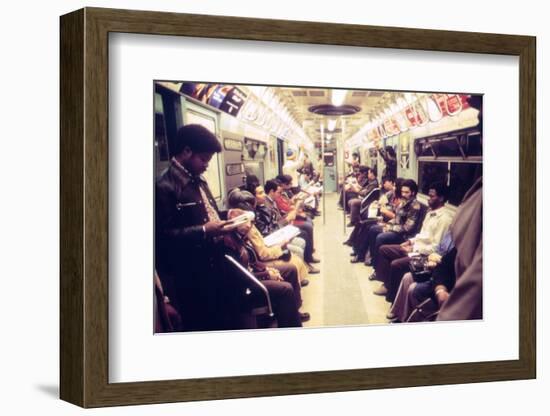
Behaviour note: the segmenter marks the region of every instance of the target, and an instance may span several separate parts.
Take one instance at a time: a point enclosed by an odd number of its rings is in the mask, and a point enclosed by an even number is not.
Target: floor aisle
[[[344,228],[343,211],[337,209],[337,194],[327,194],[325,204],[325,222],[323,226],[323,216],[316,217],[314,233],[316,251],[314,255],[323,261],[318,265],[322,273],[309,276],[310,284],[302,289],[303,303],[302,311],[308,311],[311,315],[311,320],[303,325],[308,327],[355,325],[387,323],[386,315],[390,306],[383,297],[377,296],[371,292],[379,287],[380,282],[369,281],[368,277],[372,272],[372,267],[367,267],[362,263],[350,264],[350,254],[351,248],[342,244],[353,228]],[[321,201],[321,211],[323,206]]]

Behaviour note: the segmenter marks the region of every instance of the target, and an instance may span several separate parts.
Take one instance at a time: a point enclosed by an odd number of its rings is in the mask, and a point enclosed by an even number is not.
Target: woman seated
[[[249,223],[242,225],[233,231],[224,235],[224,244],[229,254],[255,275],[261,281],[268,291],[271,301],[274,313],[279,327],[301,327],[303,321],[307,321],[310,317],[308,313],[300,313],[299,310],[302,304],[300,285],[298,279],[296,268],[291,265],[281,266],[277,268],[270,267],[258,260],[252,247],[246,239],[246,235],[252,223]],[[244,211],[237,209],[233,209],[228,211],[228,219],[241,215]]]
[[[296,268],[300,282],[305,286],[307,281],[308,269],[303,260],[297,256],[292,254],[287,248],[288,241],[281,244],[268,247],[265,243],[263,237],[257,228],[251,223],[247,223],[242,229],[246,229],[246,239],[252,246],[259,260],[274,268],[285,267],[290,264]],[[230,208],[255,212],[254,211],[256,201],[254,196],[248,192],[235,189],[228,195],[228,204]]]

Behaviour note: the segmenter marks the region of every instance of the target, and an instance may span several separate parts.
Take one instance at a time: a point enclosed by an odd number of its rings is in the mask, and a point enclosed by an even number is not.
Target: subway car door
[[[214,111],[186,100],[184,107],[184,124],[198,124],[208,129],[218,137],[220,137],[218,122],[218,114]],[[207,181],[210,189],[219,207],[222,208],[222,198],[225,193],[224,184],[222,178],[222,167],[223,165],[222,154],[218,153],[213,156],[209,164],[207,171],[203,174]]]
[[[243,150],[244,148],[243,137],[230,133],[226,131],[222,131],[222,144],[224,151],[224,156],[225,168],[224,172],[225,176],[225,184],[228,192],[245,184],[246,175],[242,159]]]
[[[155,135],[154,139],[155,153],[155,177],[159,176],[162,171],[167,168],[170,162],[170,155],[168,141],[168,134],[167,123],[164,108],[163,98],[161,94],[155,91],[154,102],[154,108],[155,112],[154,127]]]
[[[328,193],[337,192],[337,188],[336,161],[335,156],[333,152],[325,152],[323,156],[324,166],[324,192]]]

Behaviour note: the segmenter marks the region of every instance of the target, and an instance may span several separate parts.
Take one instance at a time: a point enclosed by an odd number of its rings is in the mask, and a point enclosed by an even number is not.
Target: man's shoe
[[[316,264],[321,262],[321,260],[314,257],[311,258],[311,259],[307,261],[308,263],[312,264]]]
[[[300,313],[300,318],[302,322],[306,322],[310,320],[310,318],[311,318],[309,313],[307,312],[303,312],[305,313]]]
[[[351,253],[350,251],[350,256],[357,256],[357,253],[353,251]]]
[[[320,272],[320,270],[311,265],[308,264],[307,266],[309,275],[310,274],[319,274]]]
[[[396,315],[390,311],[386,316],[387,319],[391,321],[392,320],[396,319]]]
[[[356,255],[354,257],[350,259],[350,263],[354,264],[357,263],[361,262],[360,258]]]
[[[341,244],[350,246],[353,244],[348,240],[345,241]]]
[[[388,292],[388,291],[384,284],[382,284],[379,288],[372,292],[376,295],[381,296],[385,296]]]
[[[372,267],[372,260],[369,258],[364,261],[365,266]]]
[[[305,287],[309,285],[309,280],[305,279],[304,279],[300,281],[300,285],[301,287]]]
[[[374,272],[367,278],[371,281],[377,280],[376,279],[376,272]]]
[[[349,223],[345,226],[350,227],[354,227],[355,225],[356,224],[349,222],[351,223]]]

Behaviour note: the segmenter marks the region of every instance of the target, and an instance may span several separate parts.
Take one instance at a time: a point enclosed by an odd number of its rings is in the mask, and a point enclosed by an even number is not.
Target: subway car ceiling
[[[280,174],[286,149],[300,147],[314,160],[323,151],[335,160],[336,175],[340,178],[346,168],[344,160],[354,153],[358,154],[362,164],[377,167],[379,178],[385,164],[377,153],[375,144],[394,147],[398,163],[397,176],[416,179],[423,193],[427,193],[427,176],[444,181],[451,187],[463,187],[481,175],[482,147],[481,95],[445,93],[424,93],[366,90],[238,85],[184,82],[156,81],[155,86],[155,142],[157,149],[157,174],[167,165],[170,157],[170,142],[178,128],[184,124],[199,123],[215,132],[222,142],[223,155],[213,162],[212,170],[218,169],[219,173],[210,172],[208,179],[217,183],[215,197],[222,203],[224,192],[242,184],[244,174],[255,174],[262,182]],[[449,202],[457,206],[464,191],[459,189]]]

